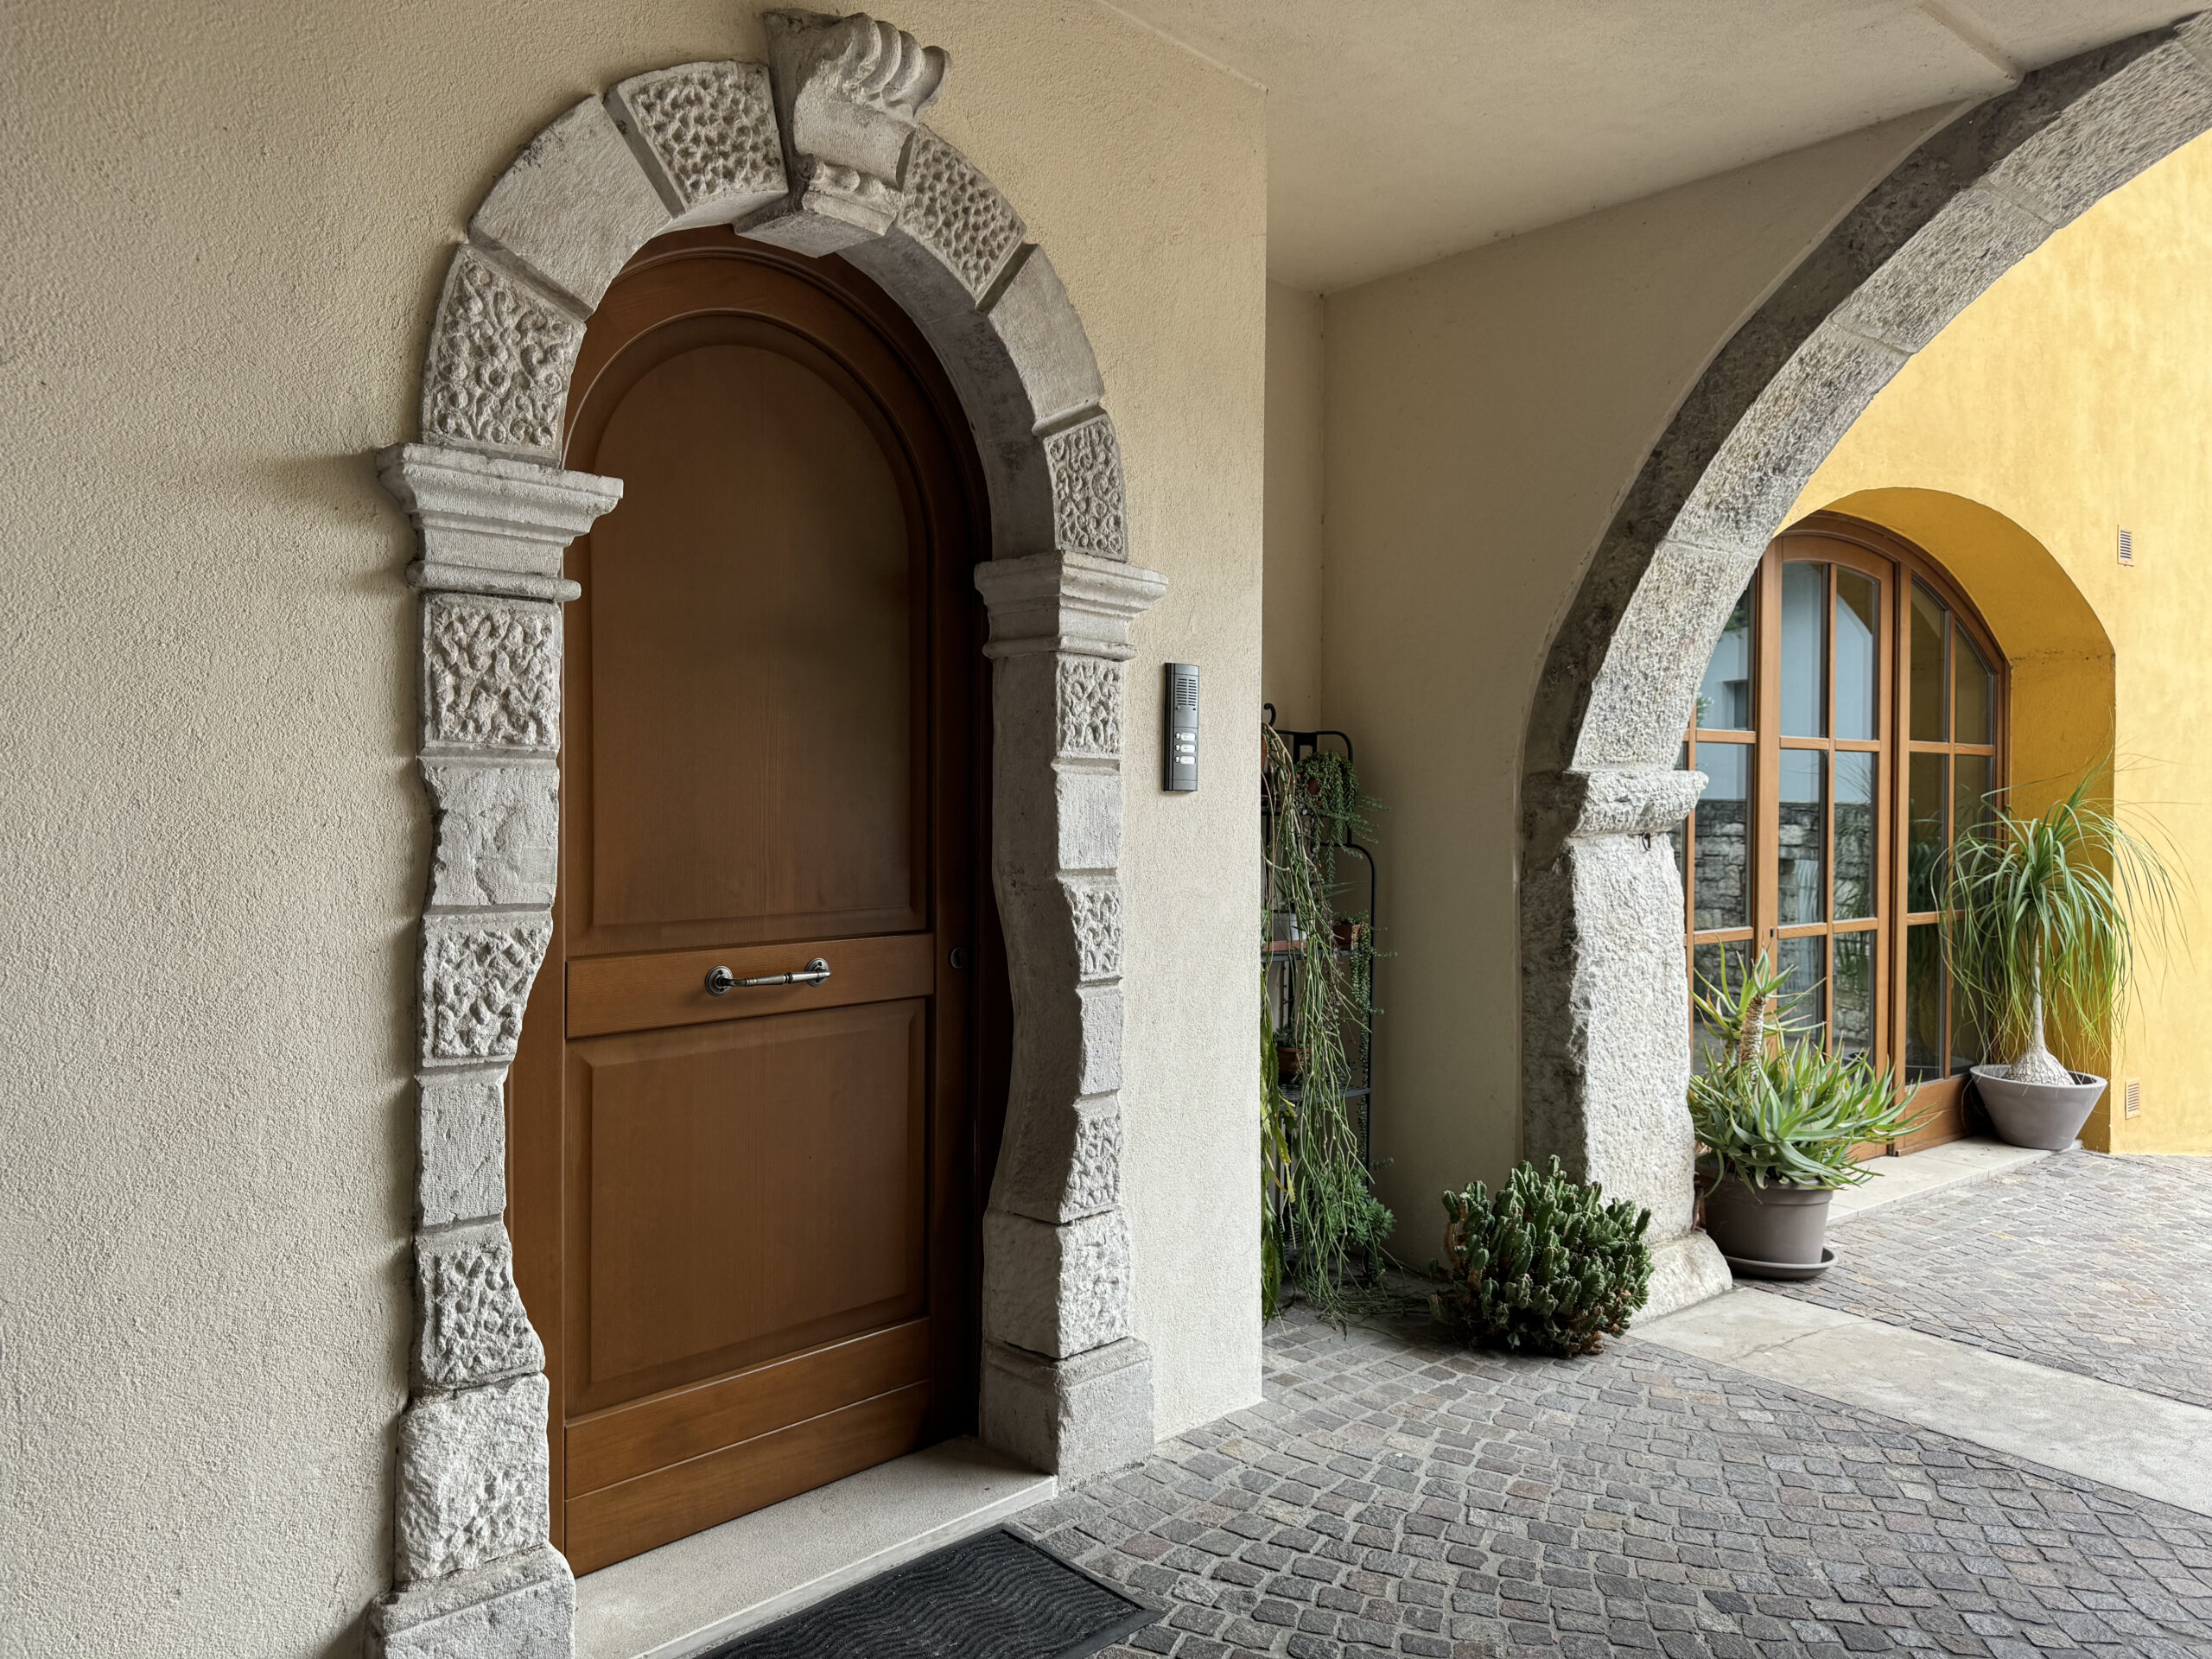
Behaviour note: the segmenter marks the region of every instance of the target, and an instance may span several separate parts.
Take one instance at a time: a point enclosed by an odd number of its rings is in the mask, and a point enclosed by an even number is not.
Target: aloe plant
[[[2176,908],[2175,881],[2155,846],[2087,798],[2101,767],[2083,778],[2064,798],[2033,817],[1993,810],[1981,826],[1957,838],[1941,866],[1942,952],[1959,994],[2008,1063],[2003,1076],[2012,1081],[2064,1084],[2073,1074],[2049,1049],[2045,1020],[2050,1014],[2080,1039],[2101,1046],[2110,1037],[2134,971],[2139,929],[2161,940]]]
[[[1724,965],[1719,982],[1707,982],[1697,1006],[1722,1043],[1707,1070],[1691,1080],[1687,1100],[1696,1135],[1720,1173],[1760,1188],[1775,1180],[1796,1186],[1833,1188],[1859,1185],[1870,1174],[1850,1156],[1859,1145],[1895,1140],[1910,1132],[1919,1121],[1910,1110],[1911,1091],[1901,1090],[1893,1070],[1878,1070],[1864,1056],[1830,1053],[1790,1017],[1795,999],[1784,988],[1788,969],[1777,970],[1763,952],[1732,988]]]

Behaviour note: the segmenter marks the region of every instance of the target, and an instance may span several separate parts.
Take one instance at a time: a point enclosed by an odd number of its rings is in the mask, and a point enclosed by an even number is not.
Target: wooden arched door
[[[1962,1074],[1985,1056],[1942,973],[1933,871],[1952,838],[1972,829],[2004,784],[2005,663],[1969,601],[1923,550],[1877,527],[1841,515],[1820,512],[1795,525],[1770,543],[1707,664],[1682,760],[1711,780],[1691,819],[1675,836],[1685,892],[1688,951],[1694,989],[1764,952],[1786,969],[1801,1020],[1821,1032],[1831,1047],[1897,1066],[1927,1117],[1904,1150],[1963,1135]],[[1694,1017],[1694,1045],[1700,1054],[1708,1039]]]
[[[610,289],[588,329],[571,393],[567,464],[624,480],[624,498],[568,556],[583,594],[566,609],[561,872],[553,948],[531,996],[512,1095],[512,1213],[521,1289],[549,1351],[556,1542],[586,1572],[972,1427],[976,1128],[982,960],[994,962],[983,861],[983,689],[971,567],[982,551],[977,467],[955,396],[918,334],[881,292],[844,264],[753,248],[717,229],[668,237],[641,251]]]

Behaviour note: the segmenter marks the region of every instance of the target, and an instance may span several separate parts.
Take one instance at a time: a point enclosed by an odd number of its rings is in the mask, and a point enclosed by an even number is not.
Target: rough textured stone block
[[[556,461],[568,386],[583,326],[546,295],[496,265],[481,252],[465,245],[456,250],[441,298],[424,375],[421,418],[423,438]]]
[[[1575,761],[1579,769],[1664,764],[1675,758],[1714,639],[1757,565],[1757,552],[1718,550],[1669,539],[1660,545],[1630,599],[1620,630],[1592,682]]]
[[[551,925],[547,916],[429,915],[423,919],[419,1014],[422,1058],[426,1064],[477,1064],[512,1058],[529,992],[550,942]]]
[[[1122,781],[1118,771],[1067,771],[1054,777],[1052,785],[1056,846],[1051,861],[1052,868],[1071,870],[1109,869],[1117,867],[1122,820]]]
[[[1855,291],[1834,315],[1837,326],[1910,353],[1923,348],[1999,276],[2041,244],[2051,232],[2050,224],[2010,200],[1979,188],[1958,194]]]
[[[503,1069],[426,1074],[418,1079],[417,1221],[421,1226],[435,1227],[500,1215],[505,1207]]]
[[[917,128],[907,150],[901,185],[900,228],[951,271],[974,302],[983,302],[1024,243],[1027,227],[1018,213],[963,154],[925,128]]]
[[[622,497],[620,480],[436,445],[409,444],[386,448],[377,456],[380,480],[408,512],[418,531],[422,556],[407,571],[410,583],[418,588],[566,601],[581,590],[563,575],[563,550]]]
[[[2064,224],[2185,143],[2212,128],[2212,79],[2186,46],[2175,41],[2146,53],[2075,99],[2057,118],[2024,141],[1990,170],[1988,183],[2000,193],[2037,205],[2054,225]]]
[[[1114,1209],[1120,1204],[1119,1168],[1123,1141],[1122,1121],[1118,1095],[1110,1094],[1066,1101],[1026,1100],[1010,1112],[990,1194],[991,1208],[1059,1224]]]
[[[1128,558],[1122,475],[1117,443],[1109,418],[1102,414],[1047,436],[1044,444],[1054,492],[1056,544],[1063,550],[1117,562]]]
[[[1101,404],[1104,391],[1091,346],[1054,268],[1041,249],[1032,247],[987,313],[1029,400],[1033,423],[1040,429]]]
[[[596,308],[608,284],[633,252],[668,223],[669,209],[600,99],[592,97],[571,108],[531,140],[486,196],[468,226],[472,240],[504,251],[584,315]]]
[[[1145,1459],[1154,1451],[1153,1391],[1148,1349],[1135,1338],[1127,1338],[1084,1354],[1056,1361],[994,1341],[986,1343],[981,1382],[980,1437],[988,1444],[1059,1477],[1064,1483],[1081,1481]]]
[[[987,1337],[1050,1357],[1063,1357],[1089,1351],[1129,1335],[1130,1238],[1125,1217],[1117,1208],[1058,1225],[994,1209],[984,1218],[984,1322]]]
[[[558,870],[557,768],[551,760],[515,762],[444,760],[422,763],[435,817],[429,903],[436,906],[550,907]]]
[[[542,1546],[550,1529],[547,1417],[549,1387],[543,1376],[531,1376],[452,1394],[418,1397],[402,1421],[399,1437],[395,1528],[395,1570],[404,1585],[472,1569]]]
[[[607,93],[607,108],[680,227],[738,220],[782,198],[788,189],[766,66],[754,62],[693,62],[632,77]]]
[[[1700,1230],[1651,1240],[1653,1269],[1646,1305],[1631,1321],[1631,1327],[1733,1290],[1733,1277],[1713,1240]]]
[[[426,596],[423,604],[422,681],[423,747],[427,750],[462,748],[550,753],[558,749],[562,633],[559,609],[550,603],[435,592]]]
[[[416,1237],[416,1337],[414,1363],[418,1383],[450,1389],[544,1369],[543,1348],[527,1316],[513,1277],[512,1248],[503,1224],[493,1222]]]
[[[1118,982],[1084,986],[1077,991],[1081,1022],[1081,1063],[1076,1083],[1076,1092],[1085,1096],[1106,1093],[1121,1087],[1124,1014],[1123,996]]]
[[[521,1554],[440,1580],[402,1590],[372,1605],[368,1621],[367,1659],[569,1659],[573,1648],[575,1590],[570,1568],[557,1551],[543,1542]]]

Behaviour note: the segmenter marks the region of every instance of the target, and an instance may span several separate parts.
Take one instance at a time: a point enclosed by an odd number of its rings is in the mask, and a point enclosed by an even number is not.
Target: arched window
[[[1842,515],[1818,513],[1770,543],[1707,664],[1682,760],[1711,782],[1689,822],[1675,832],[1692,985],[1737,974],[1763,950],[1787,969],[1800,1020],[1821,1029],[1830,1046],[1897,1065],[1932,1115],[1910,1144],[1932,1144],[1962,1134],[1959,1075],[1983,1058],[1981,1037],[1964,1022],[1941,969],[1934,871],[1951,837],[1975,823],[2005,781],[2005,666],[1980,617],[1929,556],[1897,537]],[[1693,1014],[1694,1054],[1700,1065],[1713,1039]]]

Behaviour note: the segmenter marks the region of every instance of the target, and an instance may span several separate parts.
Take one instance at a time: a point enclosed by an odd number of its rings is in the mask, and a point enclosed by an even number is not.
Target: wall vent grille
[[[2135,1118],[2141,1115],[2141,1084],[2139,1079],[2130,1079],[2125,1084],[2123,1094],[2124,1103],[2124,1117]]]
[[[2120,565],[2126,566],[2133,566],[2134,556],[2132,529],[2125,526],[2119,528],[2117,537],[2117,559]]]

